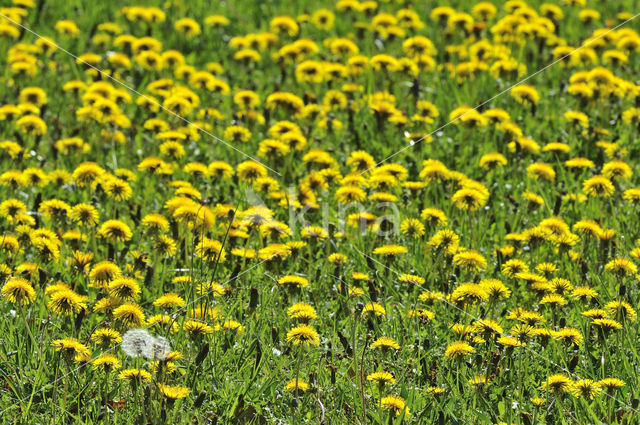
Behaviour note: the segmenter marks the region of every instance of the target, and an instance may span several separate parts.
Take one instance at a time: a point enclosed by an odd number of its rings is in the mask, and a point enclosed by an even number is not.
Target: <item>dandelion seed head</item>
[[[153,342],[151,345],[151,358],[155,360],[165,360],[171,351],[171,347],[169,343],[166,338],[162,337],[155,337]]]
[[[148,358],[153,358],[153,347],[157,340],[147,331],[143,329],[131,329],[122,336],[122,340],[121,347],[127,356],[135,358],[143,357]]]

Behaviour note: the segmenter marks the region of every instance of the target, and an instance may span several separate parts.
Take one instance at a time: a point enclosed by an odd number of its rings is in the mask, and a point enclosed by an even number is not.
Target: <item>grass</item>
[[[517,35],[535,28],[539,36],[511,38],[499,28],[519,13],[496,1],[496,15],[483,20],[473,11],[476,1],[380,2],[374,12],[339,11],[333,2],[159,2],[123,3],[37,0],[22,13],[5,8],[0,23],[1,105],[21,105],[19,112],[2,106],[0,133],[0,152],[0,314],[0,414],[7,423],[398,424],[592,424],[638,423],[638,266],[640,233],[637,227],[638,71],[635,24],[636,1],[557,3],[563,14],[550,32],[540,18],[521,19],[512,26]],[[349,38],[365,58],[383,54],[408,59],[402,43],[419,34],[434,43],[433,69],[351,72],[347,60],[331,50],[332,38]],[[150,37],[161,43],[158,52],[179,51],[194,71],[212,70],[208,77],[222,92],[200,87],[173,68],[152,69],[100,25],[107,21],[136,38]],[[169,341],[170,355],[131,357],[116,339],[100,345],[95,336],[106,328],[123,335],[138,327]],[[412,9],[423,26],[391,37],[379,22],[403,9]],[[431,19],[436,6],[447,6],[470,15],[474,25],[454,30]],[[166,18],[153,24],[134,20],[124,6],[160,7]],[[299,21],[299,34],[270,36],[272,19],[283,14]],[[275,53],[312,39],[318,50],[289,62],[279,60]],[[304,113],[273,106],[268,96],[285,91],[309,108]],[[326,75],[317,83],[301,81],[295,71],[306,60]],[[497,75],[492,67],[504,57],[525,66],[518,75]],[[331,10],[336,21],[325,29],[299,15]],[[199,23],[202,33],[190,38],[173,26],[185,16]],[[528,86],[540,96],[535,105],[516,101],[514,86]],[[242,42],[258,42],[256,61],[234,59]],[[105,72],[96,72],[61,49],[44,50],[38,36],[50,37],[60,47]],[[90,204],[100,216],[94,224],[77,219],[78,204]],[[233,96],[241,90],[252,90],[260,101],[247,110]],[[317,333],[307,345],[291,332],[307,321]],[[305,146],[289,149],[290,137],[269,129],[297,124],[292,133]],[[291,305],[309,303],[313,318],[289,317]],[[47,129],[35,135],[24,124],[24,117],[40,117]],[[418,101],[430,101],[439,113],[420,121]],[[607,63],[605,51],[624,51],[628,64]],[[483,121],[498,109],[508,114],[508,126]],[[585,189],[602,173],[607,197]],[[229,25],[213,28],[204,23],[211,14],[228,17]],[[247,141],[232,140],[231,124],[249,129]],[[58,32],[62,19],[74,22],[79,32],[72,36]],[[152,87],[164,78],[187,89],[162,91]],[[113,69],[112,52],[124,53],[131,65]],[[504,164],[481,167],[481,158],[498,152]],[[576,47],[589,43],[557,63],[559,45]],[[215,177],[216,160],[229,164],[232,176]],[[447,219],[432,223],[423,210],[435,207]],[[400,348],[371,348],[383,337],[391,337]],[[79,95],[63,88],[74,79],[86,83]],[[479,108],[456,119],[450,113],[463,105]],[[582,111],[588,124],[572,123],[568,111]],[[581,100],[575,93],[581,81],[593,96]],[[372,381],[375,371],[392,374],[387,383]],[[528,9],[543,15],[542,1],[528,1]],[[263,175],[259,180],[242,173],[248,164]],[[566,163],[577,157],[593,161],[581,168]],[[600,17],[585,23],[585,9],[598,10]],[[456,342],[466,342],[467,353],[451,354]],[[170,101],[186,99],[186,110],[174,109]],[[149,214],[163,214],[154,232]],[[476,56],[483,42],[494,55]],[[490,296],[490,286],[504,288],[503,296]],[[595,29],[615,29],[594,41]],[[354,213],[371,213],[362,227]],[[101,281],[99,269],[119,270]],[[272,139],[273,154],[266,155],[264,139]],[[344,69],[342,77],[328,77],[331,68]],[[286,277],[302,283],[299,287],[280,283]],[[457,242],[439,240],[448,230]],[[101,175],[88,178],[81,165]],[[347,188],[355,198],[339,197]],[[101,102],[112,110],[100,115]],[[150,129],[149,118],[163,121]],[[89,255],[86,266],[77,252]]]

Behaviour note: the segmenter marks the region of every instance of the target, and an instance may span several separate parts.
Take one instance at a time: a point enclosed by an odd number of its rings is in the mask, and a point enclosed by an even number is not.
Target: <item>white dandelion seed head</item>
[[[152,354],[152,348],[156,339],[147,331],[143,329],[131,329],[124,334],[122,338],[121,347],[127,356],[136,358],[141,357],[149,358]]]
[[[171,347],[169,343],[166,338],[162,337],[156,337],[151,347],[151,358],[154,360],[165,360],[170,352],[171,351]]]
[[[165,360],[172,348],[166,338],[162,337],[154,337],[147,331],[143,329],[133,329],[128,331],[123,335],[122,340],[121,347],[125,354],[135,358],[142,357],[153,360]]]

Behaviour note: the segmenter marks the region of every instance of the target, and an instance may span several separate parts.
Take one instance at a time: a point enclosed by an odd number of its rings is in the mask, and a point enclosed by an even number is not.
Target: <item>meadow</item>
[[[474,1],[470,0],[168,1],[4,0],[0,12],[0,422],[10,424],[472,424],[476,425],[640,424],[640,364],[637,311],[640,294],[640,186],[638,172],[640,117],[639,2],[632,0]]]

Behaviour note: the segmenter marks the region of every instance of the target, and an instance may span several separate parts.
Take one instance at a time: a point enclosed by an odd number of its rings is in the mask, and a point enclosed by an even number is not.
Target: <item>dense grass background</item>
[[[164,203],[175,195],[170,181],[187,180],[197,188],[208,205],[229,204],[240,212],[253,205],[245,191],[252,186],[236,178],[226,181],[196,178],[182,170],[187,163],[223,160],[234,166],[248,158],[206,135],[184,143],[188,155],[178,161],[174,175],[164,177],[138,172],[138,164],[146,157],[159,156],[158,143],[141,125],[154,114],[132,103],[120,105],[131,122],[124,145],[104,141],[102,124],[78,122],[74,112],[83,102],[60,88],[71,79],[91,80],[73,58],[61,51],[41,56],[37,76],[13,78],[7,64],[9,48],[17,42],[33,43],[36,37],[24,32],[20,40],[0,39],[1,104],[17,104],[21,88],[37,85],[47,93],[49,102],[41,114],[49,129],[40,140],[20,134],[9,120],[0,122],[0,139],[18,141],[31,155],[1,159],[0,171],[37,167],[72,171],[83,161],[95,161],[109,171],[124,167],[137,173],[130,200],[117,202],[97,191],[72,184],[0,188],[0,201],[16,197],[34,213],[42,200],[59,198],[71,205],[87,201],[98,207],[101,222],[116,217],[132,226],[133,239],[111,246],[89,229],[80,249],[94,254],[94,263],[110,259],[136,278],[143,288],[139,302],[149,317],[162,311],[151,303],[164,292],[179,292],[191,306],[196,300],[195,286],[170,283],[175,276],[188,275],[195,281],[213,280],[231,289],[227,295],[203,298],[245,328],[240,334],[220,330],[197,340],[181,329],[168,337],[173,348],[183,354],[176,371],[164,380],[190,388],[191,395],[171,405],[152,384],[133,391],[128,383],[61,357],[50,342],[69,336],[89,344],[94,358],[102,352],[88,341],[95,328],[109,326],[125,330],[107,314],[56,316],[47,307],[46,287],[62,280],[89,297],[90,312],[99,294],[87,286],[88,278],[73,271],[68,260],[75,246],[63,243],[59,261],[39,261],[28,240],[18,256],[0,255],[16,276],[22,263],[38,261],[41,271],[26,275],[37,291],[36,302],[21,308],[2,300],[0,329],[0,414],[7,423],[227,423],[409,423],[538,424],[636,423],[638,419],[638,323],[617,317],[625,327],[602,342],[584,311],[620,298],[636,308],[639,282],[633,275],[620,279],[602,269],[613,257],[629,257],[640,235],[636,206],[623,200],[622,191],[637,185],[637,175],[617,184],[612,198],[590,198],[579,204],[562,200],[562,195],[580,193],[585,179],[600,172],[608,158],[596,144],[595,127],[607,128],[606,140],[618,143],[628,154],[617,152],[637,173],[637,129],[620,121],[621,113],[633,105],[633,100],[606,99],[584,105],[566,92],[571,74],[597,64],[576,67],[552,66],[526,82],[538,90],[541,100],[534,113],[505,93],[485,106],[505,109],[526,135],[542,145],[558,140],[571,146],[571,154],[509,155],[504,136],[492,126],[477,130],[451,125],[390,160],[407,168],[410,180],[418,180],[425,159],[438,159],[446,166],[484,184],[491,193],[486,207],[474,212],[456,209],[450,198],[459,186],[455,180],[433,182],[416,194],[397,186],[390,190],[399,198],[394,204],[401,218],[419,218],[423,207],[441,208],[463,247],[479,251],[489,262],[479,273],[462,270],[426,246],[436,228],[417,240],[397,233],[386,238],[347,227],[344,235],[308,243],[299,253],[282,262],[245,261],[229,254],[232,248],[244,246],[260,249],[271,242],[253,230],[247,240],[227,239],[227,260],[214,269],[193,255],[198,234],[173,220],[171,234],[179,244],[175,256],[162,257],[140,224],[141,216],[164,211]],[[269,30],[270,19],[283,13],[293,17],[325,7],[335,10],[333,2],[198,2],[142,2],[136,5],[163,7],[168,19],[151,27],[126,21],[119,12],[128,2],[40,1],[23,23],[75,55],[105,52],[90,43],[99,23],[113,21],[135,37],[152,36],[163,43],[163,50],[178,49],[197,70],[218,61],[225,70],[221,76],[233,90],[253,89],[263,101],[276,90],[319,99],[343,83],[299,84],[289,64],[285,78],[267,50],[258,64],[242,65],[233,60],[230,38]],[[539,304],[541,297],[520,279],[506,277],[500,270],[505,259],[494,254],[509,233],[526,231],[550,216],[559,216],[570,226],[583,219],[598,220],[601,228],[617,230],[613,242],[583,240],[573,248],[580,260],[546,242],[536,247],[517,246],[513,256],[534,267],[548,261],[559,267],[554,277],[566,278],[575,286],[592,286],[601,297],[589,303],[572,300],[556,311]],[[445,71],[425,73],[416,78],[370,71],[352,80],[363,86],[362,99],[381,90],[396,95],[396,107],[412,117],[418,98],[434,102],[441,114],[433,125],[420,129],[423,135],[449,122],[449,112],[462,105],[476,106],[519,81],[496,80],[487,71],[459,84]],[[492,336],[462,363],[444,359],[446,346],[459,338],[449,328],[454,322],[468,325],[481,318],[498,320],[507,333],[517,322],[506,317],[518,307],[542,312],[550,329],[575,327],[586,340],[576,347],[533,339],[524,348],[502,348]],[[344,127],[331,133],[314,123],[301,123],[311,148],[324,148],[336,160],[343,175],[350,171],[345,162],[353,150],[365,150],[380,162],[407,145],[406,129],[387,125],[381,131],[367,106],[360,108],[350,124],[346,109],[334,112]],[[402,40],[378,40],[371,32],[355,32],[354,21],[370,21],[370,17],[336,13],[336,22],[328,32],[306,24],[299,34],[319,44],[316,60],[335,60],[321,44],[328,37],[352,37],[364,55],[402,55]],[[459,283],[498,277],[512,290],[512,297],[494,304],[484,303],[461,308],[444,301],[425,303],[417,300],[424,290],[451,292]],[[581,7],[561,4],[565,14],[557,34],[575,47],[620,12],[637,12],[638,1],[589,2],[603,17],[590,25],[577,19]],[[540,387],[548,376],[560,372],[576,380],[615,377],[627,382],[622,389],[593,399],[547,394]],[[446,47],[465,43],[464,33],[446,34],[428,18],[433,7],[447,5],[468,13],[477,1],[409,3],[426,25],[419,33],[434,41],[437,65],[463,61],[455,55],[446,56]],[[315,306],[319,317],[313,322],[322,344],[302,349],[286,342],[286,334],[293,325],[285,310],[299,300]],[[282,175],[270,174],[284,188],[297,186],[313,169],[297,152],[278,162],[264,162]],[[552,48],[528,44],[510,49],[513,58],[527,66],[526,76],[553,62]],[[226,119],[211,123],[211,133],[221,138],[236,108],[229,97],[198,91],[203,107],[217,107]],[[260,107],[269,122],[251,127],[251,140],[236,147],[253,157],[275,121],[297,118]],[[144,94],[150,81],[173,77],[170,69],[152,73],[134,66],[122,75],[122,81]],[[53,151],[55,140],[79,136],[92,147],[88,154],[62,155]],[[316,194],[335,228],[342,229],[334,185]],[[379,407],[380,396],[394,393],[404,398],[412,414],[395,416]],[[188,40],[172,28],[181,17],[192,17],[203,25],[203,34]],[[527,165],[543,160],[558,172],[553,183],[527,177]],[[372,280],[360,297],[343,296],[340,285],[359,285],[350,279],[353,272],[367,273]],[[305,276],[311,285],[294,296],[275,283],[290,273]],[[510,162],[503,168],[487,172],[477,164],[481,154],[503,152]],[[393,373],[398,383],[381,391],[365,379],[368,373],[383,369]],[[585,135],[570,126],[562,116],[568,110],[583,110],[591,120]],[[404,245],[409,252],[391,261],[370,253],[385,243]],[[367,348],[379,336],[393,337],[403,348],[391,354]],[[637,52],[632,52],[627,66],[613,69],[617,77],[636,82],[638,69]],[[74,20],[81,32],[76,39],[56,35],[54,23],[62,19]],[[596,169],[576,172],[564,168],[565,159],[584,156],[596,162]],[[216,32],[204,28],[204,17],[215,14],[227,15],[232,24]],[[312,389],[297,398],[283,387],[298,374]],[[69,221],[59,224],[38,216],[36,227],[48,228],[61,235],[75,226]],[[277,220],[289,223],[289,209],[261,194]],[[418,305],[436,313],[432,323],[421,323],[407,314]],[[386,307],[385,317],[368,318],[360,312],[372,300]],[[398,281],[399,273],[417,274],[427,281],[420,288]],[[520,195],[528,189],[545,199],[542,207],[531,207]],[[148,367],[113,348],[124,368]],[[221,216],[209,236],[223,241],[227,225]],[[495,2],[499,11],[479,36],[491,38],[488,28],[506,14],[502,2]],[[395,209],[369,201],[366,208],[379,217]],[[322,208],[304,215],[312,225],[325,224]],[[482,390],[474,389],[467,381],[477,375],[490,379]],[[380,2],[378,12],[396,13],[402,4]],[[339,267],[327,260],[330,254],[343,253],[349,260]],[[133,251],[148,252],[148,265],[136,264]],[[177,118],[158,112],[174,129],[185,125]],[[15,226],[4,220],[2,234],[16,234]],[[303,239],[300,225],[286,241]],[[426,390],[433,385],[446,389],[437,397]],[[533,397],[547,398],[540,407],[531,403]],[[187,315],[181,308],[176,320],[180,325]],[[544,2],[528,1],[535,10]],[[624,27],[638,28],[635,20]]]

